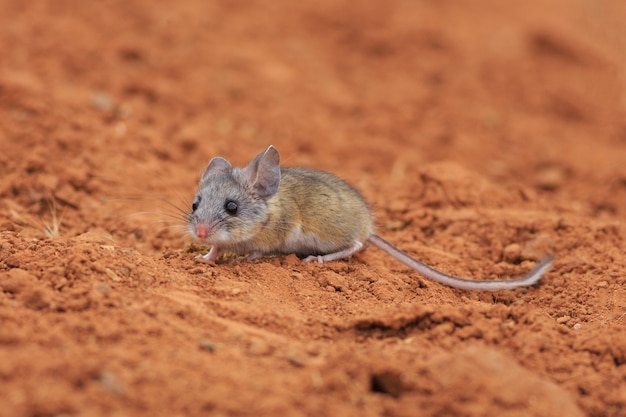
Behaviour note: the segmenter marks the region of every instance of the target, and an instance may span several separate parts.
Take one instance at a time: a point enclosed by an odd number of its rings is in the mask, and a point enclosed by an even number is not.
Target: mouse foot
[[[245,260],[250,261],[258,259],[264,256],[264,255],[262,252],[258,251],[251,251]]]
[[[208,253],[204,255],[196,255],[195,259],[200,262],[206,262],[215,261],[219,254],[220,250],[217,246],[212,246]]]
[[[320,264],[330,261],[341,259],[348,257],[353,254],[359,250],[363,247],[362,243],[358,241],[354,241],[353,245],[346,249],[328,254],[324,255],[312,255],[305,258],[304,262],[316,261]]]

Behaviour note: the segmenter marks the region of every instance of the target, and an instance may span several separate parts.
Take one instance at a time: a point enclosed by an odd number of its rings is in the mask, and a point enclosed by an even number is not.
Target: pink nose
[[[208,231],[206,226],[201,224],[196,227],[196,231],[195,232],[196,236],[200,239],[205,239],[208,235]]]

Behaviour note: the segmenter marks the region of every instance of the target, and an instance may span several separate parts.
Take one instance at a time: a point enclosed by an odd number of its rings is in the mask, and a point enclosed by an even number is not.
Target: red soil
[[[623,0],[507,2],[484,0],[354,2],[342,1],[111,1],[101,2],[4,0],[0,10],[0,416],[222,415],[287,416],[454,416],[618,416],[626,414],[626,126],[626,4]],[[554,252],[557,261],[538,286],[508,292],[470,293],[431,283],[373,247],[352,259],[320,265],[303,263],[293,256],[210,265],[193,261],[201,249],[180,232],[182,210],[189,208],[199,175],[212,156],[219,155],[241,165],[271,143],[279,149],[285,164],[333,171],[362,191],[375,209],[379,234],[424,262],[453,275],[481,278],[511,278],[525,273],[544,252]]]

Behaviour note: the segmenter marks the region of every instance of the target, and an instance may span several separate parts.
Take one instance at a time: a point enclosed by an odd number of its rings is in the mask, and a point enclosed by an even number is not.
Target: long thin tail
[[[472,280],[451,276],[436,270],[413,258],[377,235],[371,234],[368,240],[377,247],[387,252],[398,261],[415,270],[427,278],[445,285],[456,288],[467,290],[483,291],[506,290],[533,285],[541,278],[543,274],[552,264],[553,258],[549,256],[544,257],[530,272],[522,277],[511,280]]]

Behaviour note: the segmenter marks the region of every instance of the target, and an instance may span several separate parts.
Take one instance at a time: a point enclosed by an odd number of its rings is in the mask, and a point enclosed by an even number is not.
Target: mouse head
[[[237,245],[253,238],[262,228],[267,216],[268,200],[278,192],[281,177],[278,151],[270,145],[266,150],[258,155],[245,168],[235,168],[225,159],[218,157],[212,159],[202,175],[197,192],[188,217],[188,229],[191,235],[199,239],[224,248],[236,249]]]

